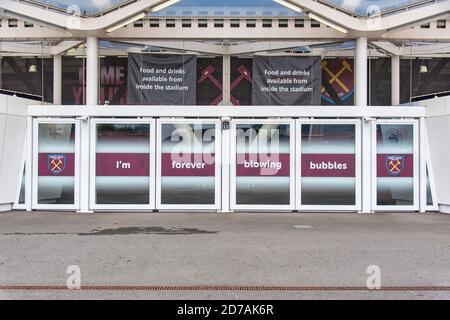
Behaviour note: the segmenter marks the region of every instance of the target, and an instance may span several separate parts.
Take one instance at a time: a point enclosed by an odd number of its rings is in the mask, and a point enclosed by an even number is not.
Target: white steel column
[[[372,207],[372,181],[373,177],[372,166],[372,161],[374,161],[372,151],[372,123],[374,119],[366,118],[362,120],[362,129],[361,150],[362,154],[361,161],[362,161],[361,166],[362,170],[361,175],[362,180],[361,187],[361,213],[369,213],[373,212]]]
[[[391,103],[393,106],[401,104],[400,103],[400,56],[396,55],[395,55],[391,57]]]
[[[372,212],[372,163],[373,159],[372,150],[372,119],[368,118],[363,118],[362,125],[362,149],[362,158],[361,156],[362,164],[362,181],[361,185],[362,197],[361,196],[362,206],[361,211],[364,213],[368,213]],[[361,37],[356,40],[355,74],[355,104],[360,107],[367,106],[368,92],[368,58],[367,37]]]
[[[230,151],[230,141],[231,137],[230,133],[231,119],[230,117],[223,117],[221,122],[222,128],[222,156],[221,160],[222,170],[222,181],[221,208],[220,212],[224,213],[231,212],[230,207]]]
[[[367,37],[361,37],[356,39],[356,48],[355,71],[355,104],[358,106],[367,106],[367,93],[368,87],[367,83],[368,69],[368,65],[367,58],[368,60]]]
[[[426,122],[425,118],[421,117],[419,124],[419,159],[420,159],[419,163],[420,167],[419,174],[419,204],[420,212],[422,213],[426,212],[427,200],[427,191],[426,170],[427,166],[426,165],[427,156],[425,142],[426,144],[426,135],[425,137],[426,129]]]
[[[90,159],[89,155],[90,151],[90,122],[88,117],[79,117],[80,123],[80,146],[79,153],[80,151],[79,178],[79,209],[78,213],[91,213],[89,206],[89,191],[90,163]]]
[[[98,49],[98,38],[91,36],[87,37],[86,70],[86,105],[98,105],[99,74]]]
[[[230,79],[231,61],[230,55],[224,55],[223,58],[223,104],[229,106],[227,105],[231,105]]]
[[[57,105],[61,105],[62,103],[62,56],[58,54],[57,55],[53,55],[53,103]]]
[[[33,120],[31,116],[27,116],[26,142],[26,149],[25,172],[25,205],[26,211],[32,211],[32,189],[33,165]]]

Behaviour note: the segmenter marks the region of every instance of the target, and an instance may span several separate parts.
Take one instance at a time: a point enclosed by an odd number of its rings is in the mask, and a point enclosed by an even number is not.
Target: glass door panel
[[[353,120],[310,120],[298,122],[298,132],[297,149],[299,153],[297,157],[298,175],[297,181],[299,210],[326,210],[337,211],[360,210],[360,204],[360,122]]]
[[[196,209],[215,210],[220,209],[221,171],[220,162],[221,141],[220,120],[197,120],[181,119],[179,120],[158,120],[158,160],[157,209],[192,210]]]
[[[154,126],[153,121],[129,120],[102,120],[92,122],[92,129],[93,135],[92,139],[91,168],[92,172],[91,179],[91,208],[96,209],[153,209],[155,177],[154,172],[155,167],[154,162],[155,155],[154,146]]]
[[[295,165],[294,136],[295,128],[293,120],[234,120],[231,129],[232,142],[231,147],[232,152],[231,167],[231,210],[295,210],[295,184],[294,179]]]
[[[78,201],[78,123],[74,120],[41,120],[37,119],[34,123],[33,146],[34,153],[33,156],[34,165],[33,194],[33,207],[36,209],[77,209]]]
[[[419,182],[418,167],[419,163],[418,146],[418,128],[417,121],[385,120],[378,120],[374,125],[374,146],[375,166],[376,178],[374,182],[375,202],[374,206],[376,210],[418,210],[418,193]]]

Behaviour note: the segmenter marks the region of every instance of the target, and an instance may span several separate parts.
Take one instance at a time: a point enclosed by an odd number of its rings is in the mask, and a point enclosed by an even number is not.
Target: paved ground
[[[433,287],[438,286],[450,286],[450,215],[436,214],[376,214],[368,215],[346,214],[232,214],[222,215],[202,213],[194,214],[121,214],[117,213],[88,215],[79,215],[71,213],[18,213],[0,213],[0,286],[65,286],[67,277],[66,268],[70,265],[80,265],[83,286],[131,286],[142,285],[165,286],[201,285],[258,286],[336,286],[365,287],[367,278],[366,269],[369,265],[381,266],[381,286]],[[97,290],[68,291],[64,290],[31,290],[21,287],[19,291],[4,288],[0,290],[0,299],[33,298],[147,298],[160,299],[173,298],[196,299],[201,298],[300,299],[315,298],[328,299],[341,298],[350,299],[409,298],[413,299],[436,298],[450,299],[450,290],[432,291],[415,290],[399,291],[269,291],[210,291]]]

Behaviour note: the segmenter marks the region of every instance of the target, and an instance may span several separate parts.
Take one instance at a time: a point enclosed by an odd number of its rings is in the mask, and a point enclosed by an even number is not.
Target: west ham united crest
[[[57,175],[61,174],[64,170],[66,166],[66,155],[62,154],[52,154],[48,155],[48,162],[47,160],[49,170],[53,175]]]
[[[401,174],[403,172],[405,164],[405,157],[403,156],[386,156],[386,169],[389,174],[393,176],[397,176]]]

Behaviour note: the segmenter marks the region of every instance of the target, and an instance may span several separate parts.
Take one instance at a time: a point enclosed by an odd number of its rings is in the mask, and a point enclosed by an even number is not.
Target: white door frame
[[[221,130],[221,120],[209,118],[201,119],[191,119],[187,118],[183,119],[177,118],[178,119],[162,118],[157,120],[157,132],[156,155],[157,159],[156,168],[156,210],[166,210],[183,211],[185,212],[203,210],[207,211],[220,210],[221,206],[221,169],[222,165],[221,154],[222,153],[221,146],[222,135]],[[215,124],[215,203],[211,205],[209,204],[161,204],[161,173],[162,169],[161,152],[161,140],[162,136],[161,131],[162,124]]]
[[[437,199],[437,195],[433,168],[431,159],[431,155],[428,141],[428,132],[427,125],[425,121],[423,121],[420,127],[423,131],[423,141],[420,142],[424,144],[424,146],[422,149],[425,153],[425,159],[426,163],[425,167],[428,173],[431,195],[433,200],[431,205],[428,205],[426,179],[426,174],[425,177],[424,187],[425,211],[439,211],[439,207]]]
[[[22,157],[21,162],[23,166],[22,173],[20,176],[21,177],[19,181],[16,193],[15,201],[13,205],[13,210],[26,210],[27,200],[26,175],[27,175],[26,168],[27,149],[28,145],[27,146],[28,135],[30,134],[30,130],[27,125],[26,133],[23,146]],[[22,184],[22,181],[24,181],[24,203],[19,203]]]
[[[231,133],[230,150],[230,209],[238,211],[290,211],[295,210],[295,141],[296,135],[295,120],[291,119],[279,118],[281,119],[236,119],[231,121],[230,126]],[[236,203],[236,147],[236,129],[238,124],[274,124],[289,125],[290,127],[290,185],[290,203],[287,205],[240,205]]]
[[[375,161],[372,161],[372,172],[373,176],[372,183],[372,206],[374,211],[418,211],[420,207],[420,158],[419,151],[420,153],[419,144],[419,121],[412,119],[380,119],[372,122],[372,157]],[[377,205],[377,180],[378,176],[377,171],[377,125],[382,125],[384,124],[413,125],[413,160],[414,164],[413,171],[413,189],[414,187],[413,205]]]
[[[80,136],[80,124],[78,120],[72,119],[55,118],[51,119],[37,118],[33,120],[33,152],[32,157],[33,167],[32,178],[33,176],[32,187],[32,209],[41,210],[79,210],[79,174]],[[38,130],[40,124],[75,124],[75,143],[74,186],[74,204],[38,204],[38,172],[39,168],[38,163]]]
[[[144,210],[146,211],[155,209],[156,167],[156,152],[155,143],[156,137],[155,120],[151,118],[134,119],[122,118],[98,118],[94,119],[91,119],[90,156],[90,209],[95,210],[134,210],[139,211]],[[96,160],[97,138],[97,124],[146,124],[150,125],[150,141],[149,170],[149,198],[150,204],[96,204]]]
[[[361,119],[300,119],[296,121],[297,131],[296,142],[296,158],[297,174],[296,178],[297,188],[297,210],[302,211],[357,211],[361,210],[361,197],[362,195],[361,190],[362,186],[361,181],[362,177],[361,172],[361,137],[362,133],[361,128]],[[337,125],[342,124],[355,124],[355,205],[302,205],[301,198],[301,162],[302,156],[301,147],[302,138],[301,136],[302,130],[301,126],[304,124],[313,124],[318,125],[322,124],[326,125],[331,124]]]

